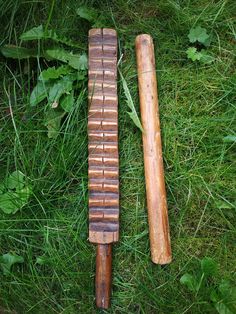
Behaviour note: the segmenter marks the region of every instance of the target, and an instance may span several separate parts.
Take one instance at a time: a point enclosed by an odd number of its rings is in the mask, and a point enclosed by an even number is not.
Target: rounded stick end
[[[155,264],[163,265],[170,264],[172,261],[172,257],[171,255],[163,257],[159,256],[159,255],[157,256],[152,254],[151,257],[152,262]]]
[[[137,36],[135,40],[136,45],[148,45],[153,44],[153,40],[151,36],[148,34],[141,34]]]

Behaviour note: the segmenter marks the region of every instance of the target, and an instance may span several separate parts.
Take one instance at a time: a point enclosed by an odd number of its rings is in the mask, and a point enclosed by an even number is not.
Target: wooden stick
[[[118,108],[117,85],[117,35],[115,30],[105,28],[103,29],[91,29],[89,32],[89,80],[88,84],[89,98],[88,132],[89,142],[89,241],[97,245],[96,270],[96,303],[98,307],[106,309],[110,306],[112,255],[112,243],[118,241],[119,235],[119,175],[118,140]]]
[[[110,307],[111,282],[112,264],[112,245],[110,244],[99,244],[97,245],[96,266],[96,303],[97,307],[106,309]]]
[[[150,35],[143,34],[136,37],[136,54],[138,70],[138,78],[142,125],[144,130],[143,135],[143,145],[146,187],[148,214],[151,255],[152,261],[157,264],[166,264],[171,262],[171,252],[167,204],[164,178],[164,174],[160,128],[158,105],[157,86],[155,64],[154,48],[152,39]]]

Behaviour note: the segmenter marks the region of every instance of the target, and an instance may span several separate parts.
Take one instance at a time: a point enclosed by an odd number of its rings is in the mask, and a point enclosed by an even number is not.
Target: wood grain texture
[[[171,252],[169,228],[168,217],[167,203],[164,176],[164,171],[162,154],[162,150],[158,104],[157,87],[155,61],[153,42],[151,36],[143,34],[136,37],[136,52],[138,71],[139,92],[141,113],[142,125],[144,130],[143,135],[143,145],[146,187],[148,214],[151,255],[153,262],[159,264],[166,264],[171,262]]]
[[[97,307],[105,309],[109,308],[110,304],[111,287],[111,283],[112,261],[112,245],[110,244],[99,244],[97,245],[96,266],[96,303]]]
[[[89,100],[88,133],[89,143],[88,147],[89,151],[89,239],[91,243],[106,244],[118,241],[119,235],[119,181],[118,138],[118,108],[117,85],[117,38],[116,31],[112,29],[91,29],[89,32],[89,80],[88,84]]]

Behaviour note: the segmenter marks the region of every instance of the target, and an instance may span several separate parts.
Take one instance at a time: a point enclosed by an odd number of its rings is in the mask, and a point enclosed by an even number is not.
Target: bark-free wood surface
[[[118,241],[119,235],[119,181],[118,138],[118,109],[117,86],[116,78],[117,76],[117,37],[116,32],[112,29],[92,29],[89,33],[89,80],[88,84],[89,96],[89,116],[88,118],[89,156],[89,240],[93,243],[97,243],[96,272],[96,305],[100,308],[107,309],[110,303],[112,260],[112,242]]]
[[[157,85],[156,77],[155,60],[153,42],[151,36],[143,34],[136,37],[136,52],[138,71],[139,92],[141,113],[142,125],[144,130],[143,135],[143,145],[146,187],[146,192],[148,212],[149,229],[151,256],[153,262],[159,264],[166,264],[171,262],[171,252],[167,204],[164,178],[164,174],[159,116],[158,108]]]
[[[89,94],[89,109],[88,126],[89,148],[89,238],[90,242],[102,244],[106,244],[118,241],[119,235],[119,185],[118,152],[118,109],[117,86],[117,38],[116,31],[112,29],[93,29],[89,31],[89,80],[88,84]]]
[[[96,266],[96,303],[97,307],[106,309],[109,308],[110,304],[111,284],[112,262],[112,245],[110,244],[99,244],[97,245]]]

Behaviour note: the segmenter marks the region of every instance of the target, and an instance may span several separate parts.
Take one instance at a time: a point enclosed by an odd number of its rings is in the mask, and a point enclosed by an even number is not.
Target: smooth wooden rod
[[[98,308],[107,309],[109,308],[110,304],[111,287],[112,267],[112,244],[98,244],[97,246],[96,265],[96,304]]]
[[[151,254],[152,261],[157,264],[166,264],[171,262],[171,252],[169,228],[168,217],[167,203],[164,176],[164,171],[162,153],[162,149],[158,105],[157,86],[154,51],[153,41],[150,35],[143,34],[136,37],[136,51],[140,104],[142,125],[144,130],[143,135],[143,144],[144,160],[147,202],[148,212],[149,230]]]

